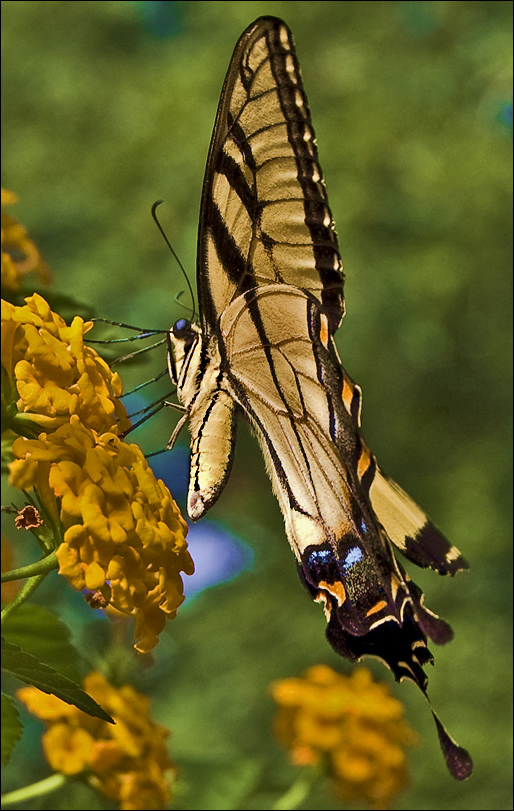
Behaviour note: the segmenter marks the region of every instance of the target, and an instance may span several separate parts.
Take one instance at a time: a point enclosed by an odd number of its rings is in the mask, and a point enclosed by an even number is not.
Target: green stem
[[[293,811],[298,808],[309,794],[315,784],[319,779],[322,773],[320,767],[309,767],[307,774],[302,774],[278,800],[271,807],[272,811]]]
[[[35,564],[5,573],[5,575],[12,575],[16,572],[21,572],[29,570],[33,573],[21,589],[9,603],[4,606],[1,613],[1,620],[2,622],[26,600],[34,591],[45,578],[49,572],[57,567],[57,557],[55,551],[47,557]],[[6,580],[19,579],[14,577],[5,577]],[[18,577],[27,577],[26,573],[22,575]],[[35,574],[36,568],[41,573]],[[39,564],[45,564],[44,566]]]
[[[56,552],[54,551],[35,563],[6,572],[1,574],[1,583],[5,582],[27,578],[29,578],[43,574],[47,574],[58,567],[58,562]]]
[[[2,796],[2,807],[17,803],[38,797],[56,790],[62,786],[67,780],[66,776],[60,773],[55,773],[49,777],[25,787],[8,793]]]

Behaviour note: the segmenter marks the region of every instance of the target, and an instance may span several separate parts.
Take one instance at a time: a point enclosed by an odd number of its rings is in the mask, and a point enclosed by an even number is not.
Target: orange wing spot
[[[327,595],[321,590],[316,597],[315,602],[322,604],[323,609],[327,622],[329,622],[331,617],[331,607]]]
[[[351,413],[351,407],[353,399],[353,387],[348,379],[346,375],[344,375],[343,380],[343,386],[342,397],[343,403],[347,410],[350,415]]]
[[[366,612],[366,616],[369,616],[379,612],[380,611],[385,607],[387,606],[387,602],[385,601],[380,601],[368,611]]]
[[[369,467],[371,462],[371,455],[369,450],[363,442],[357,467],[357,471],[359,479],[362,479]]]
[[[320,329],[319,336],[321,341],[326,348],[328,348],[329,338],[328,322],[328,318],[324,315],[322,315],[320,321]]]
[[[343,604],[346,599],[346,595],[345,590],[343,585],[340,581],[333,583],[329,583],[325,581],[319,581],[319,587],[324,589],[334,596],[337,600],[339,607]]]

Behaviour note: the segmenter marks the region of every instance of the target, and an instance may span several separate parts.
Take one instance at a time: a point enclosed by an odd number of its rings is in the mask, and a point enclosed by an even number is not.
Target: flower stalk
[[[2,623],[26,601],[44,580],[49,572],[57,568],[57,558],[55,553],[51,553],[49,556],[34,564],[4,573],[2,576],[2,582],[8,582],[28,577],[27,581],[24,585],[6,605],[2,608],[1,615],[1,621]],[[33,570],[32,575],[18,573],[26,570]],[[15,577],[11,576],[15,573],[19,574]],[[38,574],[34,571],[39,568]],[[43,568],[39,564],[44,564]],[[11,575],[9,578],[5,575]]]
[[[19,789],[8,792],[2,795],[2,807],[6,807],[38,798],[55,791],[63,786],[69,779],[64,774],[58,773],[54,773],[53,775]]]

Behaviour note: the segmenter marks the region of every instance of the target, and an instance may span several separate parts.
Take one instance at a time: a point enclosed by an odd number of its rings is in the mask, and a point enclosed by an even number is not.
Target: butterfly
[[[439,645],[452,639],[451,626],[423,605],[423,595],[394,554],[395,547],[416,565],[451,575],[468,567],[464,559],[405,492],[382,471],[360,434],[361,391],[342,367],[333,338],[344,314],[343,271],[309,110],[291,32],[281,19],[261,16],[244,31],[235,48],[221,94],[208,157],[201,204],[197,260],[197,279],[200,325],[180,318],[169,333],[169,369],[183,413],[169,446],[187,420],[191,436],[191,462],[187,509],[192,520],[200,519],[217,500],[229,477],[235,446],[237,413],[243,413],[258,438],[303,585],[326,612],[328,641],[338,653],[354,662],[369,654],[382,659],[397,680],[412,679],[426,696],[427,678],[422,667],[433,660],[427,646],[427,636]],[[453,741],[431,707],[447,766],[454,777],[464,780],[473,770],[470,755]]]

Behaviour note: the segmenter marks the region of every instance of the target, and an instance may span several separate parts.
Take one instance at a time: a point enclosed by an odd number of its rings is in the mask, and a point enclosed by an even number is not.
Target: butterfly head
[[[201,330],[197,325],[186,319],[177,320],[168,334],[168,366],[171,379],[177,386],[179,396],[186,380],[189,376],[191,365],[197,365],[200,359],[195,356],[200,353],[201,343]]]
[[[183,338],[191,333],[192,329],[192,325],[190,321],[186,319],[180,319],[176,321],[172,329],[173,334],[175,338],[179,339]]]

